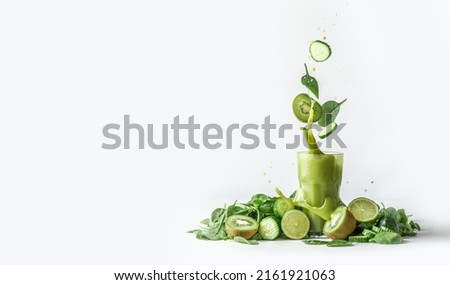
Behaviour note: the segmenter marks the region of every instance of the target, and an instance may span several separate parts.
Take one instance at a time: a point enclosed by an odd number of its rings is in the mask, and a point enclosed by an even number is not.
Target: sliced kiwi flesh
[[[301,93],[294,98],[293,105],[293,109],[294,113],[298,120],[299,120],[306,123],[308,122],[309,114],[311,109],[312,101],[309,95],[305,94],[306,93]],[[313,108],[314,112],[313,117],[313,122],[317,121],[321,118],[322,114],[322,108],[320,104],[316,101],[314,104]]]
[[[334,240],[338,239],[341,240],[345,239],[355,231],[356,225],[356,221],[354,217],[348,209],[344,206],[340,206],[335,209],[331,216],[330,220],[326,221],[323,228],[323,233],[330,238]]]
[[[225,223],[227,232],[232,239],[237,236],[242,237],[246,239],[250,239],[257,233],[259,226],[258,222],[254,219],[250,217],[243,215],[233,215],[228,217]]]

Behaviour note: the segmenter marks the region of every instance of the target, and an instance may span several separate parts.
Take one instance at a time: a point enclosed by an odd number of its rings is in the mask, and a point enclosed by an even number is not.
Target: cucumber
[[[372,232],[373,230],[376,234],[377,233],[381,232],[381,229],[379,227],[375,226],[373,226],[372,228]]]
[[[369,241],[371,238],[367,236],[363,235],[359,235],[355,236],[350,236],[348,237],[348,241],[353,242],[360,243],[364,243],[369,242]]]
[[[323,139],[327,137],[333,132],[337,129],[337,124],[333,122],[332,123],[328,125],[318,134],[319,138]]]
[[[368,229],[364,229],[362,233],[363,235],[367,237],[372,238],[376,235],[376,232]]]
[[[311,42],[310,46],[309,47],[309,51],[312,58],[314,60],[317,62],[322,62],[328,59],[331,55],[331,50],[330,46],[326,43],[322,41],[318,40]]]
[[[283,217],[286,212],[294,209],[294,206],[283,199],[283,198],[280,197],[275,200],[273,208],[273,211],[276,217],[281,218]]]
[[[274,240],[278,238],[280,236],[281,232],[280,228],[277,221],[272,217],[270,216],[261,220],[258,231],[262,239],[267,240]]]

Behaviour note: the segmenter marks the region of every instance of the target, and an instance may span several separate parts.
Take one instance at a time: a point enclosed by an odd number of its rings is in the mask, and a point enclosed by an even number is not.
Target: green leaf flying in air
[[[339,113],[340,109],[340,106],[348,99],[346,99],[339,103],[336,103],[338,102],[332,100],[325,102],[322,106],[322,115],[320,119],[318,120],[318,124],[323,127],[324,127],[332,123],[336,118]]]
[[[319,87],[318,82],[314,77],[310,76],[308,71],[306,63],[304,64],[306,73],[301,79],[301,83],[311,91],[317,98],[318,100],[319,96]]]

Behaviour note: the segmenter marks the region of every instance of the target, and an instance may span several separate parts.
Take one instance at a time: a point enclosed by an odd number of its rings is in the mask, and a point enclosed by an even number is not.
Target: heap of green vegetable
[[[289,206],[285,209],[284,201],[280,198],[274,197],[270,197],[264,194],[256,194],[246,203],[240,203],[236,202],[228,206],[217,208],[212,212],[210,217],[200,222],[202,226],[200,229],[193,230],[188,232],[196,235],[197,239],[210,240],[224,240],[233,239],[238,242],[253,244],[258,244],[257,240],[265,239],[269,240],[273,240],[279,237],[281,233],[279,226],[282,217],[287,209],[294,208]],[[243,226],[230,224],[237,221],[246,221],[251,227],[250,232],[254,234],[247,238],[243,238],[246,234],[245,228],[241,233],[232,232],[234,227],[237,230]],[[227,227],[227,220],[230,225]]]
[[[195,234],[197,239],[208,240],[230,240],[241,243],[256,245],[259,240],[273,240],[282,238],[297,239],[305,239],[304,243],[310,245],[324,245],[331,247],[351,246],[355,243],[363,243],[394,244],[403,243],[403,236],[415,236],[421,229],[418,223],[410,219],[404,209],[400,209],[380,207],[373,201],[365,198],[357,198],[350,202],[348,208],[343,206],[337,208],[332,215],[336,215],[337,219],[341,219],[328,230],[323,232],[332,240],[314,239],[308,239],[307,233],[309,228],[304,226],[309,223],[296,217],[304,217],[300,207],[292,200],[294,193],[289,197],[271,197],[264,194],[256,194],[246,203],[240,203],[236,202],[230,205],[215,209],[208,218],[201,221],[202,227],[188,232]],[[357,209],[353,209],[352,205],[358,204],[363,199],[376,206],[376,212],[369,215],[373,217],[368,221],[366,216]],[[351,222],[345,222],[344,216]],[[347,226],[353,222],[354,226]],[[282,193],[277,189],[278,194]]]

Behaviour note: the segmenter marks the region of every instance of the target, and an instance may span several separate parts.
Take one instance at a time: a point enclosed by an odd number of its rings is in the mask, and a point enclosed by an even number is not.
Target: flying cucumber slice
[[[301,93],[294,98],[293,103],[293,110],[294,114],[297,118],[299,120],[306,123],[308,122],[309,114],[311,110],[311,106],[312,104],[311,99],[307,94],[303,93]],[[320,104],[316,101],[314,104],[313,111],[313,122],[315,122],[319,120],[322,116],[322,108]]]
[[[328,125],[318,134],[319,138],[323,139],[327,137],[337,129],[337,124],[333,122],[332,123]]]
[[[311,42],[310,46],[309,47],[309,51],[312,58],[314,60],[317,62],[322,62],[328,59],[331,55],[331,50],[330,46],[326,43],[322,41],[318,40]]]

